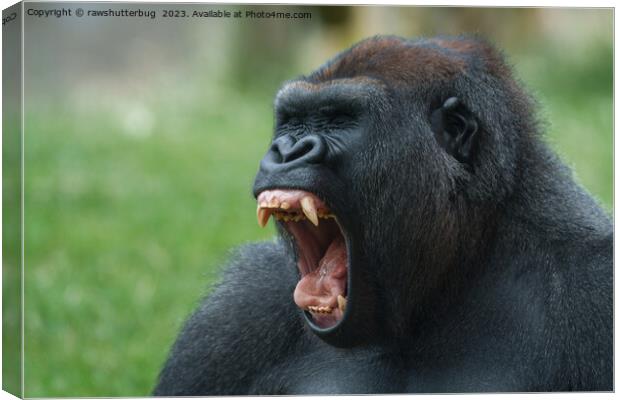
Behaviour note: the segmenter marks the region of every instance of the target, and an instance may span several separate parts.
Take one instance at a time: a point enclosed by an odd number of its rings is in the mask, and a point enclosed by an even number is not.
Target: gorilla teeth
[[[338,295],[337,297],[338,307],[341,312],[344,313],[345,311],[347,301],[346,298],[341,295]]]
[[[308,306],[308,310],[312,312],[319,313],[328,314],[332,312],[333,311],[332,307],[326,306]]]
[[[335,215],[330,212],[320,201],[315,199],[311,196],[307,195],[292,203],[288,201],[282,201],[276,197],[273,197],[267,201],[266,199],[260,201],[257,207],[257,219],[260,227],[265,227],[272,214],[278,220],[289,222],[290,221],[298,222],[307,219],[314,225],[318,227],[319,223],[319,219],[335,218]],[[318,202],[319,207],[317,207],[317,200]]]
[[[330,218],[335,218],[335,215],[331,213],[329,213],[319,210],[318,213],[319,218],[327,219]]]
[[[319,222],[316,209],[313,198],[309,196],[304,196],[300,202],[303,212],[306,216],[315,226],[319,226]]]
[[[291,221],[298,222],[302,220],[306,220],[306,215],[296,212],[280,212],[275,209],[271,209],[265,205],[261,204],[257,208],[257,219],[260,227],[265,227],[267,224],[272,213],[277,220],[281,220],[287,222]],[[335,218],[334,214],[329,213],[322,211],[318,211],[317,215],[317,221],[314,225],[318,226],[318,219],[324,219]],[[279,209],[285,210],[289,209],[290,205],[286,203],[282,203]]]
[[[271,215],[271,211],[270,210],[259,205],[257,208],[257,218],[259,226],[264,228],[266,225]]]
[[[328,314],[333,312],[334,308],[333,308],[329,306],[309,306],[307,307],[308,311],[316,313]],[[338,304],[338,308],[343,314],[345,311],[346,307],[347,299],[341,295],[338,295],[337,300]]]

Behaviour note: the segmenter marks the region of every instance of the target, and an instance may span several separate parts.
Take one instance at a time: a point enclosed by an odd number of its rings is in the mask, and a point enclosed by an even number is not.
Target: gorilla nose
[[[289,136],[285,136],[275,139],[265,157],[261,161],[261,169],[267,172],[299,167],[305,164],[318,164],[323,161],[326,153],[326,145],[321,137],[314,135],[310,135],[297,140]]]

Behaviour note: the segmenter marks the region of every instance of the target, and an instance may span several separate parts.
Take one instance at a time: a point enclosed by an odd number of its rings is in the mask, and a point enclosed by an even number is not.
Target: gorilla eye
[[[341,126],[346,125],[353,122],[352,118],[350,116],[344,115],[338,115],[329,119],[329,121],[330,125]]]
[[[286,115],[279,115],[277,120],[277,124],[278,130],[285,129],[289,130],[293,129],[297,129],[302,127],[304,123],[304,118],[297,116],[284,114]]]
[[[329,106],[321,107],[318,111],[319,116],[324,119],[333,124],[340,124],[350,122],[355,119],[355,113],[351,110],[344,108]]]

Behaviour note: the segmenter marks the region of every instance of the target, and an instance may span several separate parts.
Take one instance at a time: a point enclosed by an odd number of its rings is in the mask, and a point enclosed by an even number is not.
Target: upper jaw
[[[301,190],[274,189],[262,191],[257,198],[257,218],[260,226],[264,227],[272,214],[278,219],[286,221],[292,220],[297,221],[306,218],[311,221],[313,225],[319,226],[319,218],[333,218],[334,216],[329,207],[318,197],[312,193]]]

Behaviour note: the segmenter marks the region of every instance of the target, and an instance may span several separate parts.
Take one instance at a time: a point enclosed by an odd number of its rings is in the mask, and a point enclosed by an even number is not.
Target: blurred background
[[[216,278],[231,246],[273,237],[273,226],[260,230],[250,189],[260,159],[265,151],[272,131],[272,98],[283,81],[312,71],[335,53],[372,34],[394,34],[407,37],[468,33],[480,33],[504,49],[517,75],[540,102],[540,114],[547,122],[547,141],[575,171],[576,177],[611,213],[612,209],[612,44],[613,18],[611,9],[513,9],[389,7],[322,7],[113,4],[82,4],[83,10],[128,9],[157,10],[157,18],[39,18],[31,16],[25,18],[25,241],[25,395],[29,397],[54,396],[148,396],[179,328]],[[162,9],[194,11],[223,10],[256,10],[312,13],[308,19],[161,18]],[[27,3],[27,8],[61,8],[63,4]],[[63,5],[75,9],[78,3]]]

